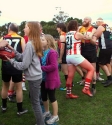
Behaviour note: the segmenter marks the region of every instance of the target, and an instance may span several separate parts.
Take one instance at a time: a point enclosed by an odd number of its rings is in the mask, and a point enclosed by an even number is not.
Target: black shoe
[[[27,109],[23,109],[23,111],[19,112],[17,112],[17,115],[21,115],[27,113],[29,111]]]
[[[108,80],[104,81],[103,80],[102,84],[106,84],[106,83]]]
[[[16,102],[13,95],[10,95],[7,97],[9,101],[15,103]]]
[[[105,84],[104,83],[104,87],[107,87],[111,85],[112,84],[112,80],[107,80]]]
[[[4,108],[1,106],[2,113],[6,112],[7,108]]]

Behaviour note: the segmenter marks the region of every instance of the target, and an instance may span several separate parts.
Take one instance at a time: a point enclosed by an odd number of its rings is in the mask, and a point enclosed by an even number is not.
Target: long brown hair
[[[42,55],[42,47],[40,37],[41,34],[40,29],[39,23],[35,21],[29,21],[31,22],[27,22],[27,24],[30,30],[29,33],[28,37],[30,41],[31,40],[35,49],[37,56],[41,57]]]
[[[69,22],[67,28],[68,32],[71,31],[77,31],[78,27],[78,23],[77,20],[72,20],[70,21]]]
[[[46,34],[44,35],[46,40],[47,40],[48,44],[48,48],[52,49],[57,50],[55,43],[55,39],[53,38],[54,37],[49,34]]]

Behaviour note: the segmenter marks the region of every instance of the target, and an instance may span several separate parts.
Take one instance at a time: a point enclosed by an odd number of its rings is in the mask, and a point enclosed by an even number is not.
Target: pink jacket
[[[54,50],[51,49],[47,56],[46,62],[46,66],[41,66],[42,71],[46,72],[46,76],[45,87],[51,89],[59,88],[61,81],[60,83],[60,79],[58,69],[58,53]]]

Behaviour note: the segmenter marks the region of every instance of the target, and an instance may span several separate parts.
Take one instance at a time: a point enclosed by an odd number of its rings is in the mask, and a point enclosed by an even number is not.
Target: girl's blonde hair
[[[37,56],[41,57],[42,55],[42,47],[40,37],[41,34],[40,29],[39,23],[36,21],[31,21],[26,23],[28,26],[30,30],[29,33],[28,37],[32,42],[37,55]]]
[[[46,34],[44,35],[46,40],[47,40],[48,44],[48,48],[52,49],[57,50],[55,43],[55,39],[53,38],[54,37],[49,34]]]

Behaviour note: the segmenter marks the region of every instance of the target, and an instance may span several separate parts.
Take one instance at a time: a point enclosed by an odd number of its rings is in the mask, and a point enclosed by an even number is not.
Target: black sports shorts
[[[112,53],[112,49],[100,49],[99,56],[99,61],[98,59],[99,63],[99,64],[103,65],[110,64]]]
[[[12,75],[8,74],[2,74],[2,80],[5,82],[10,82],[10,81],[12,77],[12,82],[16,83],[21,82],[22,82],[22,74],[16,74]]]
[[[94,51],[89,51],[81,52],[81,55],[91,63],[96,63],[97,59],[97,57],[96,50],[92,50]]]

